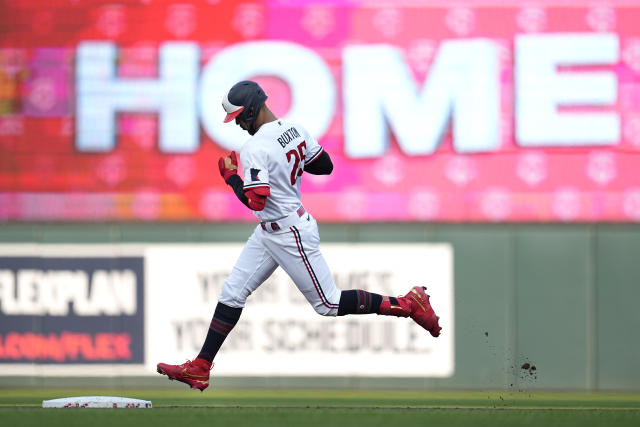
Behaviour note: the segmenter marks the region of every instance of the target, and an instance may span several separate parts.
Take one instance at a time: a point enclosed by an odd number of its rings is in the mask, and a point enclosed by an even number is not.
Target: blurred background
[[[267,104],[277,115],[304,124],[330,154],[335,167],[331,176],[303,175],[303,205],[319,220],[322,248],[339,287],[396,295],[419,283],[428,286],[445,330],[436,341],[409,321],[368,316],[325,319],[315,314],[280,269],[250,300],[240,322],[215,360],[218,385],[382,386],[448,389],[512,389],[639,390],[640,266],[640,5],[639,1],[440,1],[436,0],[196,1],[4,0],[0,2],[0,383],[43,384],[51,378],[101,378],[117,382],[129,378],[154,384],[156,362],[181,363],[197,354],[207,331],[219,290],[256,222],[218,175],[217,158],[241,146],[247,135],[233,124],[223,125],[222,97],[237,80],[256,79],[269,96]]]

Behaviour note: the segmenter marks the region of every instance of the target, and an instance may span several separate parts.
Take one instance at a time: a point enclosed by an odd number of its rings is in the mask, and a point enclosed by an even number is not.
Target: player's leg
[[[353,290],[341,291],[336,287],[327,264],[319,249],[319,235],[316,221],[311,216],[307,221],[306,216],[287,230],[267,235],[264,240],[265,246],[291,278],[299,289],[319,314],[329,316],[373,313],[401,317],[410,317],[433,336],[439,336],[441,328],[424,288],[415,286],[406,295],[397,297],[384,296],[362,290]]]
[[[429,298],[424,287],[414,286],[406,295],[397,297],[383,296],[362,290],[350,290],[342,291],[337,316],[352,314],[362,314],[375,313],[381,315],[387,315],[399,317],[410,317],[423,328],[430,332],[432,336],[436,337],[440,335],[441,328],[438,322],[439,318],[436,315],[430,303]]]
[[[212,362],[226,337],[238,321],[247,299],[264,281],[272,275],[278,265],[265,248],[259,236],[262,231],[258,227],[249,239],[232,270],[230,276],[224,281],[221,293],[210,326],[207,336],[200,352],[198,358]]]
[[[160,362],[157,366],[157,371],[173,379],[183,382],[202,391],[209,386],[209,373],[214,358],[229,333],[238,321],[248,296],[260,286],[273,272],[277,267],[277,263],[264,248],[255,230],[253,234],[249,239],[232,270],[231,274],[225,281],[208,332],[201,350],[196,358],[181,365],[171,365]]]

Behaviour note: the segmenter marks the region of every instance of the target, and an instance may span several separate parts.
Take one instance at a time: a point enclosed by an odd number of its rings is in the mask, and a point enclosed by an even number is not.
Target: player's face
[[[235,123],[243,129],[243,130],[248,131],[249,128],[246,122],[243,121],[238,117],[235,118]]]
[[[257,129],[251,124],[249,124],[242,120],[237,117],[236,117],[235,121],[237,125],[241,127],[244,130],[248,132],[252,136],[256,133]]]

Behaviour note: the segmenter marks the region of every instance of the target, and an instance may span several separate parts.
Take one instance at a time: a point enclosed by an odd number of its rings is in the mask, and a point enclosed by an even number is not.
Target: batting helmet
[[[222,101],[222,105],[227,114],[224,120],[225,123],[229,122],[237,117],[244,122],[249,123],[253,121],[257,116],[259,111],[265,103],[267,96],[257,83],[250,81],[240,81],[232,87]]]

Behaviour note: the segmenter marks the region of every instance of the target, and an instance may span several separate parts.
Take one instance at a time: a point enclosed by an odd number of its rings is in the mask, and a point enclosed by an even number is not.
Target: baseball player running
[[[326,316],[373,313],[401,317],[410,317],[434,337],[438,337],[441,329],[424,287],[415,286],[406,295],[397,297],[384,296],[362,290],[339,290],[319,249],[319,236],[317,222],[301,203],[300,187],[303,172],[319,175],[331,174],[333,166],[329,155],[301,125],[277,118],[265,104],[267,96],[257,83],[250,81],[241,81],[233,86],[223,100],[222,105],[226,113],[225,123],[233,120],[251,135],[240,151],[243,177],[238,176],[238,155],[233,151],[218,162],[220,174],[242,203],[252,210],[260,222],[250,236],[229,277],[225,281],[203,347],[195,359],[180,365],[157,364],[157,372],[202,391],[208,387],[213,360],[225,339],[238,321],[247,299],[280,265],[318,314]]]

